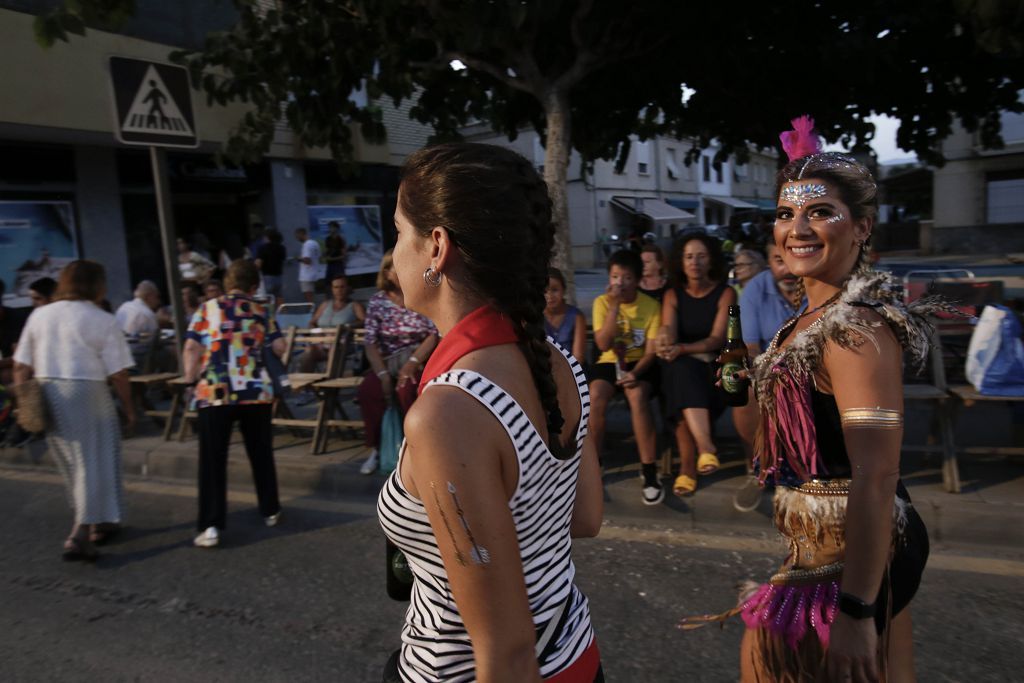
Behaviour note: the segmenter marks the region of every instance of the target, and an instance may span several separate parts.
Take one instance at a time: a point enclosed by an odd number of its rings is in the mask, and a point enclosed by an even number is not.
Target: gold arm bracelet
[[[844,429],[861,428],[886,429],[900,429],[903,425],[903,416],[898,410],[875,408],[852,408],[841,411],[841,424]]]

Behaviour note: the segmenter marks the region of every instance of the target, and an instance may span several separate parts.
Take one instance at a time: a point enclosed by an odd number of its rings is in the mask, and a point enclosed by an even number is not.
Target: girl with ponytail
[[[547,187],[527,160],[507,149],[481,144],[448,144],[424,149],[411,156],[403,168],[395,219],[398,235],[393,262],[408,307],[432,319],[443,337],[423,372],[419,398],[405,417],[406,438],[397,467],[380,493],[378,511],[385,534],[405,552],[415,578],[400,651],[384,674],[395,680],[603,681],[586,598],[572,583],[571,536],[596,535],[602,519],[602,492],[596,452],[586,437],[590,401],[583,372],[573,355],[545,338],[543,313],[554,234]]]

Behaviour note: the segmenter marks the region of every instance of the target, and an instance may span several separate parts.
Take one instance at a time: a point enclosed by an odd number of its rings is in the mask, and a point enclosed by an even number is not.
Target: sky
[[[912,161],[916,160],[916,155],[911,152],[907,152],[899,148],[896,143],[896,134],[899,124],[898,119],[882,115],[876,115],[868,118],[876,127],[876,133],[871,145],[877,156],[879,163],[885,163]],[[826,145],[826,150],[847,151],[843,146],[836,144],[834,145]]]

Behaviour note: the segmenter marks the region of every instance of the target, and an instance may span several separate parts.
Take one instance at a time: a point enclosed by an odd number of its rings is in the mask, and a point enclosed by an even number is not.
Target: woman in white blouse
[[[40,383],[49,414],[48,445],[65,479],[75,516],[74,524],[63,548],[63,559],[94,561],[98,555],[96,546],[117,530],[121,520],[121,439],[117,413],[108,384],[112,385],[120,400],[129,430],[134,426],[135,418],[127,369],[133,366],[131,353],[113,315],[104,311],[97,305],[107,294],[104,266],[92,261],[78,260],[70,263],[61,273],[53,303],[33,311],[25,325],[15,353],[14,377],[16,385],[35,377]]]

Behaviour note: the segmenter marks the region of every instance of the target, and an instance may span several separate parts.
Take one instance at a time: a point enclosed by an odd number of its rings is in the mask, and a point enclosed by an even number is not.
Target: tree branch
[[[555,90],[569,89],[578,83],[593,67],[596,60],[594,53],[588,48],[582,34],[581,26],[583,21],[593,8],[593,0],[583,0],[578,6],[570,22],[570,34],[572,42],[577,51],[576,60],[563,74],[556,79],[553,86]]]
[[[536,94],[532,86],[521,78],[511,76],[496,65],[481,59],[478,59],[457,51],[449,51],[444,53],[445,59],[449,62],[454,60],[458,60],[470,68],[476,69],[490,75],[504,84],[512,88],[531,94]]]

